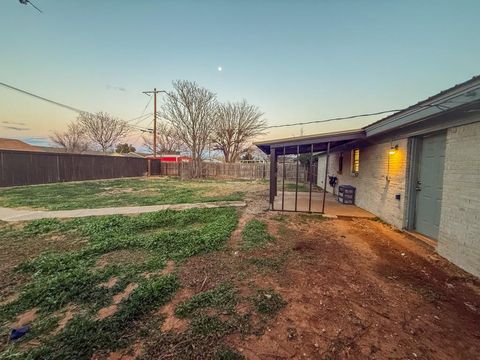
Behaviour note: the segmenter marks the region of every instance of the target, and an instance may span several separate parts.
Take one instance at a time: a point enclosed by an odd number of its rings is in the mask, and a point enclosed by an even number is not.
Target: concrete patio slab
[[[330,217],[337,217],[341,216],[363,218],[375,218],[375,215],[354,205],[347,205],[339,203],[331,193],[327,193],[325,201],[325,216]],[[309,212],[309,192],[298,192],[297,199],[297,211]],[[323,192],[312,192],[312,202],[311,211],[318,213],[322,211]],[[283,202],[284,204],[283,209],[287,211],[295,211],[295,192],[289,192],[285,191]],[[276,196],[274,206],[275,210],[282,210],[282,195],[280,190],[278,196]]]

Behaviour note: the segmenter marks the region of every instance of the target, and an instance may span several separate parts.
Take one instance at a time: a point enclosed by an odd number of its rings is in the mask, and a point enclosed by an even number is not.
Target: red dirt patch
[[[124,290],[120,293],[113,296],[113,300],[114,304],[118,304],[123,300],[129,297],[129,296],[138,286],[138,284],[134,283],[129,283]]]
[[[132,360],[137,358],[141,355],[142,349],[142,343],[138,341],[130,348],[125,350],[108,353],[107,360]]]
[[[38,308],[34,308],[34,309],[29,310],[17,316],[16,320],[9,326],[12,328],[17,328],[30,324],[34,321],[35,321],[38,316],[37,311],[38,313]]]
[[[118,305],[114,304],[113,304],[109,306],[101,309],[98,311],[97,318],[98,320],[102,320],[113,315],[114,314],[118,311]]]
[[[254,274],[253,280],[258,287],[275,289],[287,301],[287,305],[278,315],[262,336],[230,336],[227,341],[249,359],[271,359],[294,358],[327,359],[409,358],[438,359],[474,359],[480,352],[480,298],[474,288],[479,289],[478,281],[428,249],[414,242],[405,235],[377,222],[366,220],[330,220],[326,221],[309,221],[305,224],[287,222],[284,246],[293,250],[281,271],[264,274]],[[270,257],[279,255],[271,252]]]
[[[0,301],[0,306],[3,306],[13,302],[18,299],[20,294],[18,293],[13,293],[6,297],[4,300]]]
[[[119,278],[115,276],[112,276],[107,282],[99,283],[98,286],[101,287],[107,288],[111,288],[115,286],[119,280]]]
[[[194,293],[191,289],[183,288],[175,294],[174,298],[167,304],[161,308],[158,312],[158,314],[162,314],[165,318],[161,328],[162,332],[172,331],[177,332],[181,332],[185,330],[188,326],[189,322],[185,319],[180,319],[175,316],[174,312],[177,305],[182,302],[190,298]]]
[[[65,309],[63,313],[63,316],[58,323],[57,327],[54,331],[54,335],[55,334],[59,332],[64,329],[68,322],[72,320],[77,310],[77,307],[71,304],[69,304]]]
[[[98,311],[97,318],[99,320],[101,320],[113,315],[114,314],[118,311],[118,304],[119,304],[131,294],[138,286],[138,284],[134,283],[129,283],[123,291],[113,296],[113,304],[107,307],[103,308]]]
[[[160,271],[156,272],[146,272],[142,273],[142,277],[143,276],[147,279],[148,279],[153,276],[165,275],[169,274],[173,272],[175,267],[175,262],[171,260],[167,261],[166,267]]]

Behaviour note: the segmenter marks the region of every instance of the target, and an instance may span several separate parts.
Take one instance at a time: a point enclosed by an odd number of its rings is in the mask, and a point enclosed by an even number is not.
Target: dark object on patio
[[[329,184],[332,188],[333,190],[332,192],[335,197],[335,189],[337,185],[338,181],[338,178],[335,176],[330,176],[330,175],[328,176],[329,180]]]
[[[338,202],[345,204],[354,205],[355,203],[355,196],[356,188],[350,185],[340,185],[338,191]]]
[[[22,337],[27,333],[30,331],[31,327],[28,325],[16,329],[12,329],[10,335],[10,340],[16,340]]]

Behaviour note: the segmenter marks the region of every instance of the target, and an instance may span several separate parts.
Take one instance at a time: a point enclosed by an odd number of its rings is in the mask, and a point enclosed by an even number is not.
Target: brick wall
[[[438,253],[465,270],[480,277],[480,121],[472,124],[450,128],[447,132],[443,186],[439,236],[437,246]],[[371,212],[387,222],[399,228],[403,228],[406,199],[407,160],[407,138],[393,142],[400,147],[395,155],[389,155],[390,142],[372,145],[360,149],[360,170],[358,176],[351,176],[351,151],[343,151],[343,173],[338,173],[340,152],[330,154],[329,175],[337,176],[340,184],[348,184],[357,187],[356,205]],[[321,156],[319,160],[317,185],[323,188],[326,156]],[[332,191],[327,178],[327,191]],[[395,199],[395,194],[400,194],[401,201]],[[390,181],[386,181],[388,165]]]
[[[437,250],[440,254],[459,266],[480,277],[480,148],[480,122],[448,129],[443,184],[443,192],[440,227]]]
[[[392,144],[398,146],[398,151],[393,155],[389,155],[391,142],[382,143],[360,148],[360,168],[358,176],[351,176],[351,151],[343,151],[343,167],[342,174],[338,173],[340,152],[331,154],[329,164],[329,175],[337,176],[339,185],[351,185],[356,187],[356,205],[376,215],[385,221],[399,228],[403,227],[406,179],[407,147],[407,139],[401,139]],[[317,185],[324,188],[325,156],[321,156],[319,160]],[[332,188],[328,184],[327,177],[327,191],[331,192]],[[400,194],[400,200],[395,199],[396,194]],[[386,181],[388,176],[390,180]]]

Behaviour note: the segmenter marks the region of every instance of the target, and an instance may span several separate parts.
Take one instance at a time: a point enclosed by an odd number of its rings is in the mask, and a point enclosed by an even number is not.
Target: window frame
[[[341,175],[343,172],[343,165],[344,157],[343,152],[341,152],[338,159],[338,167],[337,174]]]
[[[351,164],[350,168],[352,176],[358,176],[360,171],[360,150],[359,148],[355,148],[351,150]]]

